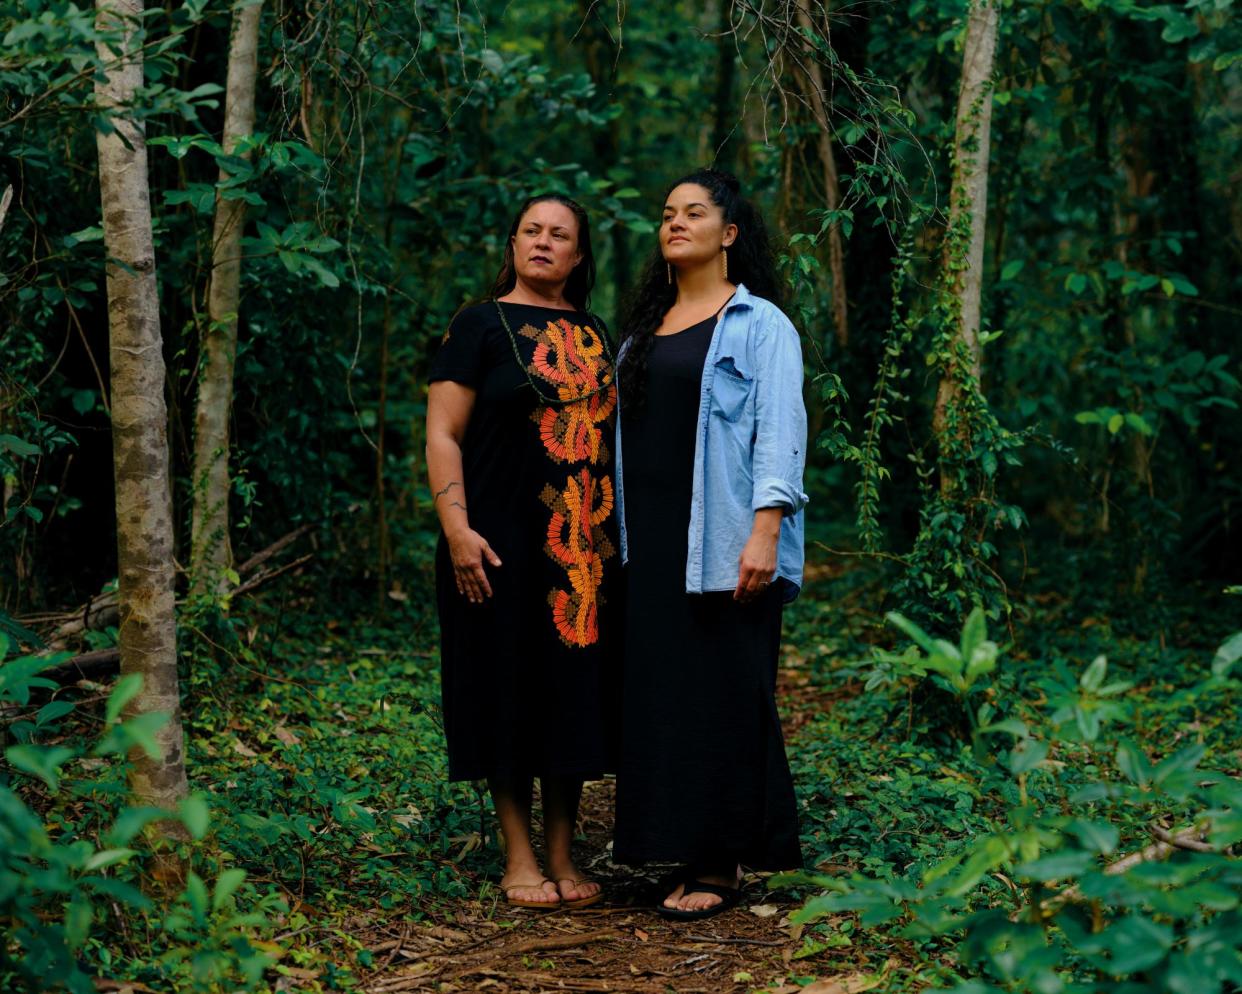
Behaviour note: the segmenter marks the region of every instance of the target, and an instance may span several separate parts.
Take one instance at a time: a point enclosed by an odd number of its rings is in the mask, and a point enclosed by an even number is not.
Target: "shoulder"
[[[749,324],[751,333],[758,343],[770,342],[784,344],[800,344],[799,333],[787,315],[774,303],[763,297],[749,293],[747,299],[751,315]]]
[[[490,301],[465,307],[452,316],[442,341],[446,343],[452,339],[478,339],[484,336],[490,328],[498,323],[495,306]]]

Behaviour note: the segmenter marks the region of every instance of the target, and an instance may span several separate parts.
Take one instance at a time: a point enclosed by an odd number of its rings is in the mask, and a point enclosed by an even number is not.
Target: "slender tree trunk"
[[[105,245],[109,262],[106,275],[110,339],[112,413],[118,544],[120,673],[141,675],[143,688],[126,707],[126,715],[163,711],[171,718],[155,735],[162,755],[153,761],[140,748],[132,751],[131,787],[138,802],[172,809],[187,793],[177,668],[174,596],[173,533],[169,484],[165,380],[153,240],[144,126],[124,115],[143,79],[142,55],[136,35],[142,13],[142,0],[98,0],[96,30],[123,38],[116,54],[102,40],[97,47],[102,60],[120,60],[96,79],[95,90],[99,107],[117,109],[109,116],[114,132],[96,131]]]
[[[808,43],[806,54],[805,72],[798,76],[817,126],[817,149],[823,173],[826,208],[831,211],[837,210],[841,202],[839,178],[831,136],[827,96],[822,69],[814,50]],[[832,280],[832,307],[835,336],[841,347],[847,346],[849,338],[844,246],[839,224],[833,223],[828,230],[830,271]],[[818,33],[822,30],[814,24],[806,7],[798,6],[797,11],[799,26],[805,31]]]
[[[995,0],[972,0],[967,23],[962,74],[957,107],[949,227],[943,264],[950,289],[957,301],[956,321],[951,345],[957,357],[948,363],[938,387],[933,417],[933,430],[942,441],[950,430],[950,409],[960,395],[964,378],[979,379],[981,372],[979,333],[987,202],[991,115],[991,86],[999,19]],[[951,475],[941,471],[941,492],[952,490]],[[957,258],[964,248],[965,258]]]
[[[202,369],[195,414],[191,551],[192,588],[195,592],[222,595],[228,587],[226,572],[233,564],[229,527],[229,427],[237,343],[241,249],[246,210],[245,200],[227,198],[218,190],[215,205],[212,267],[208,296],[209,325],[202,340]],[[262,0],[235,8],[228,61],[223,146],[226,154],[237,154],[238,141],[254,131],[258,39]],[[227,180],[230,175],[221,168],[220,180]]]

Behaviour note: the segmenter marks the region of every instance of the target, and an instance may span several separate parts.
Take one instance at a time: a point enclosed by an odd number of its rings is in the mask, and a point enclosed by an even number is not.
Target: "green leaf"
[[[1105,821],[1076,819],[1066,826],[1066,830],[1077,837],[1084,847],[1104,855],[1110,854],[1116,850],[1120,838],[1118,829],[1110,823]]]
[[[94,755],[99,756],[111,754],[127,754],[133,747],[139,747],[152,759],[159,760],[162,752],[154,736],[167,722],[170,716],[163,712],[147,712],[116,725],[99,742],[93,751]]]
[[[1222,677],[1228,675],[1229,671],[1242,656],[1242,630],[1231,635],[1218,649],[1211,664],[1211,670],[1214,676]]]
[[[1020,738],[1026,738],[1029,734],[1029,729],[1025,722],[1011,717],[979,728],[982,734],[1008,733]]]
[[[889,623],[900,630],[926,651],[930,653],[935,651],[935,645],[933,639],[916,624],[896,612],[887,612],[886,617]]]
[[[1048,743],[1038,740],[1026,738],[1018,741],[1008,754],[1007,763],[1013,775],[1020,775],[1028,772],[1039,766],[1047,757],[1049,750]]]
[[[1012,260],[1004,265],[1001,275],[1001,280],[1011,280],[1021,271],[1025,264],[1025,260],[1019,259],[1017,260]]]
[[[1151,782],[1153,770],[1149,760],[1145,753],[1134,743],[1128,739],[1124,739],[1119,743],[1116,755],[1116,763],[1118,768],[1126,778],[1139,787],[1145,787]]]
[[[1114,435],[1120,430],[1124,423],[1124,416],[1120,413],[1116,413],[1109,418],[1107,425],[1108,432]]]
[[[105,716],[106,723],[111,724],[117,721],[124,707],[142,690],[142,676],[137,673],[131,673],[123,676],[118,680],[110,695],[106,705]]]
[[[52,746],[48,747],[29,744],[20,744],[6,748],[5,755],[8,762],[17,769],[42,779],[52,791],[58,790],[60,767],[75,755],[75,750],[62,746]]]
[[[1166,783],[1170,778],[1179,773],[1187,773],[1194,770],[1206,752],[1206,746],[1197,743],[1188,746],[1167,757],[1157,764],[1151,776],[1152,782],[1158,786]]]
[[[963,627],[960,642],[960,652],[963,659],[970,660],[976,649],[987,639],[986,616],[981,606],[976,606],[970,613]]]
[[[41,727],[48,723],[53,722],[73,711],[75,706],[72,702],[60,700],[54,700],[40,708],[36,715],[35,721],[36,727]]]
[[[209,828],[210,820],[210,809],[203,794],[195,793],[183,799],[179,805],[178,810],[182,822],[195,840],[199,840],[205,837]]]
[[[1080,687],[1089,692],[1097,691],[1102,684],[1107,672],[1107,661],[1105,655],[1098,655],[1082,674],[1079,681]]]
[[[126,848],[115,848],[101,850],[93,854],[84,864],[83,869],[88,872],[100,869],[123,862],[137,854],[137,850]]]
[[[1043,882],[1076,878],[1093,865],[1096,857],[1091,853],[1075,850],[1071,850],[1051,854],[1016,867],[1016,873],[1027,878]]]
[[[209,905],[207,889],[202,879],[195,872],[189,871],[184,895],[192,913],[199,922],[206,922]]]
[[[160,808],[152,806],[126,808],[120,812],[112,826],[104,836],[103,840],[105,844],[114,847],[123,847],[133,840],[146,826],[152,822],[168,816],[167,812]]]
[[[212,911],[219,911],[232,896],[246,878],[246,871],[238,868],[232,868],[222,872],[217,879],[212,898]]]
[[[0,434],[0,452],[9,452],[16,456],[24,458],[38,455],[42,452],[39,447],[10,434]]]

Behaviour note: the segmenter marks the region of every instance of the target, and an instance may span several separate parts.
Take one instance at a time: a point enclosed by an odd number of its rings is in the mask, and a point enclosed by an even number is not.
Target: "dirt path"
[[[669,867],[647,867],[642,876],[609,861],[614,787],[611,780],[586,785],[581,816],[585,840],[575,854],[581,867],[604,884],[607,899],[601,905],[575,912],[510,909],[493,886],[477,899],[448,906],[437,920],[378,930],[362,939],[374,956],[374,969],[361,979],[366,994],[398,994],[405,991],[456,992],[624,992],[628,994],[726,994],[764,991],[780,994],[853,994],[879,986],[881,980],[850,965],[850,956],[794,960],[803,943],[800,929],[787,920],[798,904],[787,894],[769,891],[764,880],[749,876],[738,908],[700,923],[666,922],[652,910],[656,881]],[[788,743],[816,711],[862,688],[847,685],[829,693],[812,685],[799,654],[785,646],[778,694]]]
[[[363,990],[377,994],[406,991],[491,991],[495,992],[600,991],[646,994],[741,991],[773,986],[790,973],[786,964],[799,947],[785,916],[792,906],[775,901],[760,881],[750,880],[740,907],[702,923],[668,923],[651,910],[652,888],[663,867],[641,878],[609,861],[607,851],[612,815],[613,783],[608,781],[588,785],[583,804],[583,820],[587,838],[580,851],[580,865],[606,886],[607,903],[577,912],[510,910],[493,890],[489,899],[460,903],[446,920],[414,926],[385,940],[378,934],[367,944],[376,956],[376,969],[364,981]]]

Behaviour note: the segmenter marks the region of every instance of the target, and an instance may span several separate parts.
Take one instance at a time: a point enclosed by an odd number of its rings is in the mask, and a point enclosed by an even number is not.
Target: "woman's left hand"
[[[774,579],[777,563],[777,552],[781,511],[777,509],[764,509],[756,513],[755,526],[739,557],[739,580],[733,596],[736,602],[749,603],[762,594]]]

